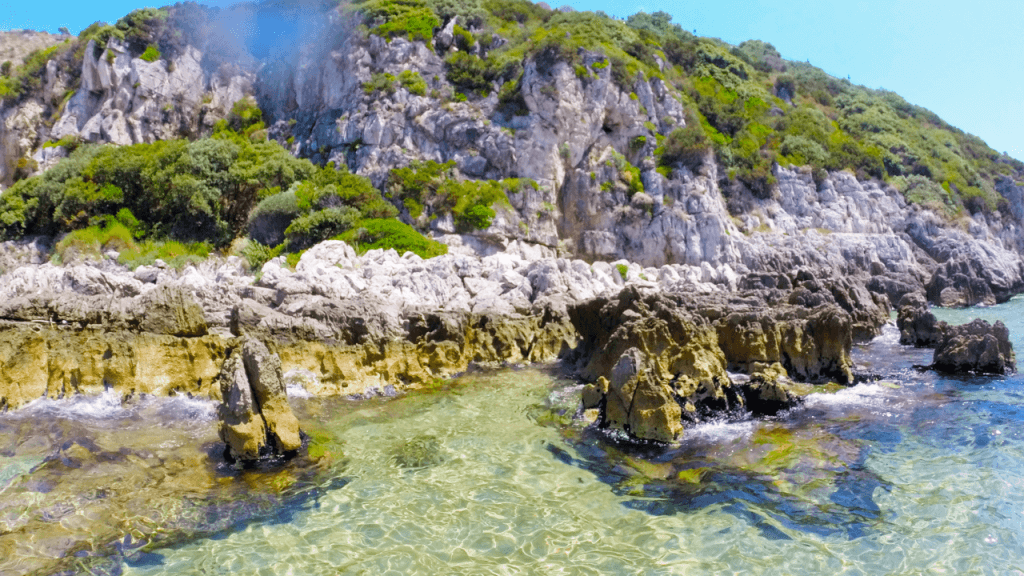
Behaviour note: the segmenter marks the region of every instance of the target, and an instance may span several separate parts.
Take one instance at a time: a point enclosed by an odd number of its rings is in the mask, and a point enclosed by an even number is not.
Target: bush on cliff
[[[451,214],[458,230],[465,232],[489,228],[496,213],[494,206],[509,206],[508,193],[518,193],[523,185],[537,185],[531,181],[516,179],[496,180],[460,180],[453,160],[443,164],[433,161],[414,162],[409,166],[392,170],[384,187],[388,198],[405,207],[412,222],[419,228],[425,228],[430,219]]]
[[[358,0],[352,3],[352,9],[358,11],[364,24],[374,33],[387,38],[403,36],[411,40],[418,40],[429,44],[433,39],[434,30],[442,24],[435,14],[423,0]]]
[[[262,114],[250,99],[236,103],[228,120],[219,124],[213,136],[191,142],[176,140],[126,146],[81,146],[44,174],[21,181],[0,195],[0,237],[14,239],[27,235],[66,235],[63,246],[96,256],[112,241],[121,240],[122,261],[138,264],[161,258],[179,261],[204,255],[214,246],[224,248],[240,235],[251,234],[256,242],[277,250],[277,254],[295,252],[358,227],[364,222],[391,219],[399,213],[366,178],[333,166],[318,167],[306,160],[296,159],[274,141],[255,141],[231,128],[246,130],[262,125]],[[382,247],[391,241],[432,246],[419,233],[378,233],[371,242]],[[468,211],[468,218],[482,218],[478,211]]]

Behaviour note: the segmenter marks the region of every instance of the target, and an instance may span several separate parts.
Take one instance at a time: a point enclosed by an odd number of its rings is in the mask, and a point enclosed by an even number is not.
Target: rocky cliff
[[[577,66],[546,52],[524,57],[511,101],[497,77],[488,96],[453,98],[459,88],[445,59],[461,49],[452,36],[457,17],[438,30],[432,42],[362,33],[342,12],[330,12],[325,25],[299,49],[258,59],[247,53],[229,59],[209,31],[217,13],[187,6],[171,10],[164,28],[189,27],[163,55],[143,58],[137,42],[110,35],[103,44],[91,37],[71,68],[54,59],[46,64],[41,89],[20,98],[4,100],[0,130],[4,154],[0,179],[10,184],[20,165],[44,170],[66,153],[60,142],[132,143],[203,134],[241,98],[254,94],[269,122],[269,134],[300,156],[341,164],[385,187],[390,170],[417,161],[455,162],[457,178],[473,180],[531,179],[537,184],[514,192],[486,229],[456,238],[450,218],[437,218],[428,224],[433,234],[462,249],[485,255],[514,244],[535,246],[538,253],[572,255],[592,261],[628,260],[642,266],[685,265],[689,278],[735,290],[745,276],[809,267],[821,272],[860,276],[896,303],[902,294],[927,286],[929,300],[942,305],[1001,302],[1024,287],[1024,272],[1019,255],[1024,243],[1024,193],[1009,177],[998,181],[1002,211],[961,212],[955,219],[913,202],[891,185],[843,171],[813,174],[810,169],[775,167],[767,195],[725,175],[713,156],[667,168],[659,160],[657,143],[688,122],[686,94],[660,78],[639,75],[624,85],[615,67],[623,64],[598,52],[580,51]],[[403,71],[415,71],[426,87],[398,81]],[[382,89],[368,89],[376,77],[393,79]],[[478,55],[488,51],[478,43],[462,49]]]
[[[664,37],[663,52],[645,53],[642,45],[576,40],[564,22],[586,22],[646,38],[638,29],[591,14],[571,18],[525,2],[499,25],[453,13],[418,31],[402,29],[371,0],[352,8],[324,8],[297,47],[233,41],[224,23],[239,14],[186,5],[140,12],[30,56],[4,83],[1,178],[5,185],[53,167],[74,148],[92,143],[121,146],[208,135],[247,114],[254,116],[234,142],[275,141],[295,155],[356,173],[317,184],[243,182],[247,197],[219,237],[225,251],[256,201],[294,205],[280,228],[260,236],[280,243],[301,202],[318,210],[302,223],[338,235],[327,217],[353,224],[347,196],[365,197],[364,213],[392,214],[447,245],[448,254],[431,258],[376,249],[361,254],[339,241],[295,245],[291,260],[268,248],[256,271],[234,255],[174,270],[161,263],[128,270],[110,249],[96,262],[47,263],[53,239],[2,243],[0,286],[0,407],[114,387],[124,394],[184,392],[219,397],[226,357],[246,338],[264,343],[290,377],[311,393],[358,396],[432,384],[474,366],[564,359],[588,385],[583,404],[600,410],[600,422],[645,439],[675,440],[685,424],[728,410],[770,414],[800,402],[788,380],[853,382],[850,345],[876,335],[900,299],[951,306],[997,303],[1023,290],[1024,168],[996,155],[977,165],[946,157],[942,183],[917,173],[932,169],[897,145],[886,151],[844,133],[839,102],[795,103],[790,85],[777,78],[770,97],[763,87],[726,83],[757,76],[711,41],[693,41],[696,65]],[[209,169],[221,144],[179,148],[181,170],[204,174],[206,188],[236,165]],[[42,214],[58,230],[133,222],[112,204],[105,215],[69,210],[70,220]],[[76,202],[100,208],[123,189],[83,180]],[[3,198],[14,217],[28,204],[72,182],[66,177],[39,186],[40,194]],[[817,136],[793,127],[805,116],[828,122],[821,108],[837,117]],[[192,204],[207,202],[189,173],[162,179],[173,189],[195,187]],[[472,213],[456,185],[476,186]],[[165,222],[149,222],[148,235],[179,231]],[[966,156],[974,143],[950,137]],[[534,20],[547,25],[523,40]],[[747,123],[725,132],[730,118]],[[266,227],[281,214],[267,209]]]

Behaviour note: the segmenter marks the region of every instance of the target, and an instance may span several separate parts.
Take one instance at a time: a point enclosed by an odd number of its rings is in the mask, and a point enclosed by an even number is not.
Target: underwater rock
[[[937,320],[933,313],[929,311],[927,302],[923,294],[914,291],[903,296],[899,302],[897,324],[900,331],[900,344],[911,345],[918,347],[934,347],[938,344],[948,327],[946,323]]]
[[[1009,331],[1000,320],[992,324],[980,319],[976,319],[965,325],[949,327],[941,337],[936,347],[933,358],[933,368],[942,372],[955,373],[971,372],[993,374],[1004,374],[1016,371],[1015,355],[1009,340]]]
[[[263,343],[251,338],[245,338],[240,346],[234,349],[223,366],[220,381],[222,400],[220,411],[221,424],[220,437],[228,446],[228,453],[233,460],[252,461],[265,456],[287,456],[300,448],[302,443],[298,422],[288,404],[287,392],[282,379],[281,361],[277,355],[271,353]]]

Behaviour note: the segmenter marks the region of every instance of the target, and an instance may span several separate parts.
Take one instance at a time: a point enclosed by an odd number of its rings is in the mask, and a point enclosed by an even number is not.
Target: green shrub
[[[426,94],[427,85],[425,81],[422,77],[419,72],[407,70],[405,70],[400,73],[398,78],[401,85],[407,89],[412,94],[422,96]]]
[[[482,58],[464,52],[455,52],[445,59],[448,80],[462,93],[475,92],[485,96],[491,89],[493,76],[493,72]]]
[[[139,58],[147,62],[155,62],[161,58],[161,53],[157,47],[153,45],[149,45],[143,53]]]
[[[105,251],[110,250],[125,251],[136,246],[132,234],[124,225],[116,221],[109,221],[105,224],[91,226],[70,232],[61,238],[54,247],[54,255],[59,264],[77,258],[98,258]]]
[[[451,214],[458,229],[465,232],[489,227],[496,213],[493,207],[497,205],[510,206],[507,194],[517,192],[525,185],[536,184],[531,181],[516,179],[498,181],[488,180],[480,181],[470,180],[462,181],[456,177],[454,160],[443,164],[432,161],[414,163],[407,167],[391,170],[386,185],[388,197],[406,208],[411,218],[422,226],[428,221],[428,216]]]
[[[619,273],[624,282],[627,278],[628,270],[628,266],[624,264],[619,264],[615,267]]]
[[[272,246],[276,246],[285,240],[285,231],[292,222],[299,214],[298,202],[294,191],[289,190],[270,196],[263,200],[254,208],[249,217],[248,226],[248,234],[252,239],[261,244]]]
[[[453,33],[455,45],[461,51],[469,52],[475,46],[476,41],[471,32],[457,24],[453,28]]]
[[[347,231],[360,221],[360,212],[354,208],[346,207],[334,207],[316,211],[296,218],[287,228],[285,234],[288,240],[288,250],[294,250],[308,248],[324,240],[334,237]]]
[[[181,269],[190,264],[197,264],[207,259],[211,252],[211,247],[208,243],[200,242],[181,243],[176,241],[157,241],[147,240],[128,247],[120,253],[119,262],[132,269],[145,265],[152,265],[159,259],[166,263],[170,268]]]
[[[234,103],[230,112],[227,118],[227,124],[230,129],[239,133],[247,133],[246,131],[257,125],[262,125],[262,113],[253,97],[246,97]]]
[[[703,162],[711,144],[700,122],[690,121],[684,127],[678,128],[671,132],[665,140],[663,146],[659,148],[660,154],[659,164],[670,167],[678,163],[687,167],[692,170],[696,170]]]
[[[393,94],[396,90],[395,85],[396,77],[389,73],[372,73],[371,80],[363,84],[363,89],[364,93],[371,95],[379,93]]]
[[[241,248],[241,254],[248,264],[250,270],[258,273],[266,262],[280,255],[286,247],[284,243],[272,248],[250,239],[246,241],[245,245]]]
[[[372,32],[386,38],[392,38],[398,36],[404,36],[413,41],[417,40],[427,43],[431,42],[435,29],[439,27],[441,23],[434,13],[423,0],[364,0],[351,4],[352,8],[362,14],[364,24],[371,28]]]
[[[448,247],[444,244],[425,237],[415,229],[408,225],[393,219],[369,219],[360,222],[358,227],[336,238],[347,242],[355,246],[360,253],[373,249],[394,249],[400,254],[407,252],[412,252],[425,259],[448,253]]]

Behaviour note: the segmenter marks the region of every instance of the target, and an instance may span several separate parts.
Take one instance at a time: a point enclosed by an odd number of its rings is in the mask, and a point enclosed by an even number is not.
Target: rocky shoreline
[[[241,259],[216,257],[178,271],[157,265],[131,271],[108,258],[59,266],[45,261],[45,243],[5,244],[10,266],[0,282],[0,407],[10,411],[40,397],[61,398],[113,389],[122,395],[187,393],[222,401],[237,421],[252,415],[238,411],[239,352],[260,345],[280,364],[276,369],[316,396],[343,395],[357,397],[428,386],[474,367],[560,361],[585,383],[583,409],[603,426],[621,429],[637,439],[671,441],[682,438],[686,425],[734,413],[772,414],[801,402],[795,382],[852,384],[855,378],[849,354],[853,342],[871,339],[891,317],[889,299],[856,277],[820,277],[807,267],[785,274],[751,274],[739,279],[720,269],[708,275],[721,283],[703,282],[702,268],[674,265],[646,269],[631,263],[591,263],[509,250],[483,257],[456,253],[423,260],[410,253],[375,250],[361,256],[342,241],[327,241],[307,250],[292,271],[280,257],[265,264],[258,276],[249,273]],[[923,290],[903,302],[925,303]],[[254,458],[260,447],[237,450]],[[963,359],[954,370],[973,370]],[[294,437],[286,443],[285,452],[296,449]],[[243,369],[252,383],[254,366]]]

